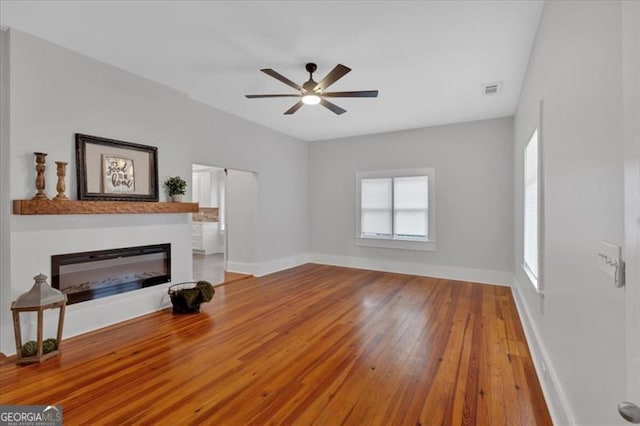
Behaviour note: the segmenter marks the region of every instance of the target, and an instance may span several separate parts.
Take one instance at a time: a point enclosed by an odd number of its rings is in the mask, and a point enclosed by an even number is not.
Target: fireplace
[[[166,283],[171,281],[171,244],[162,244],[57,255],[52,256],[52,286],[58,289],[67,295],[69,304],[95,299]]]

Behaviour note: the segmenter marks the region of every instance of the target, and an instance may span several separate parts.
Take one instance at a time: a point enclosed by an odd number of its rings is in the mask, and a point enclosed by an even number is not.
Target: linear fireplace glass
[[[171,244],[153,245],[57,255],[52,256],[52,286],[58,289],[67,295],[69,304],[95,299],[166,283],[171,281]]]

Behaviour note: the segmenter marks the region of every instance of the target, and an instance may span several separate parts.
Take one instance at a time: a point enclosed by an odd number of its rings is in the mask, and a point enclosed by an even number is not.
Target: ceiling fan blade
[[[369,90],[367,91],[354,91],[332,92],[328,92],[322,93],[322,97],[378,97],[378,90]]]
[[[300,101],[295,104],[288,110],[283,114],[285,115],[289,115],[293,114],[303,106],[305,104],[301,101]]]
[[[285,77],[272,69],[261,69],[261,71],[272,77],[293,88],[294,88],[299,91],[302,91],[302,87]]]
[[[321,97],[320,104],[322,105],[336,114],[340,115],[346,112],[346,110],[322,98]]]
[[[245,95],[245,97],[250,99],[259,98],[267,98],[288,97],[299,97],[302,95],[296,94],[265,94],[261,95]]]
[[[351,71],[351,69],[341,64],[338,64],[315,86],[314,91],[316,91],[320,89],[324,90],[341,78],[349,72]]]

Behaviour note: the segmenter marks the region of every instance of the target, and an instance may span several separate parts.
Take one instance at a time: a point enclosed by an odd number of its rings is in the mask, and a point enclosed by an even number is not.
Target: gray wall
[[[622,423],[615,406],[625,397],[624,289],[615,289],[611,280],[597,269],[601,239],[621,245],[623,241],[623,214],[621,58],[621,4],[615,1],[575,2],[546,2],[515,118],[515,249],[516,292],[522,300],[537,339],[532,348],[546,364],[548,372],[542,379],[559,422],[574,421],[579,424],[605,424]],[[542,271],[544,296],[537,294],[521,268],[523,248],[523,148],[537,119],[539,99],[544,99],[542,134],[545,197],[544,266]]]
[[[228,218],[226,235],[228,239],[227,250],[227,269],[231,271],[238,271],[243,272],[251,268],[248,264],[252,263],[255,258],[256,228],[256,208],[258,197],[257,179],[254,173],[234,170],[228,170],[226,181],[226,209]]]
[[[513,127],[511,118],[488,120],[311,143],[309,152],[311,235],[311,250],[315,258],[332,263],[371,267],[381,269],[510,284],[513,267]],[[356,171],[413,168],[434,166],[436,186],[436,252],[431,252],[361,247],[355,245]]]
[[[258,200],[257,205],[255,263],[253,272],[268,269],[267,265],[280,259],[298,256],[308,251],[307,229],[309,225],[307,192],[308,188],[308,144],[198,102],[190,102],[189,107],[189,121],[192,158],[193,163],[212,165],[231,169],[255,172],[258,180]]]

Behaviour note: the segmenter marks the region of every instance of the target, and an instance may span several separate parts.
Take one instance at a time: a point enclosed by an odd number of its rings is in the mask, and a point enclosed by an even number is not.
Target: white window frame
[[[375,247],[423,251],[435,251],[436,247],[435,232],[435,168],[413,168],[411,169],[385,170],[367,171],[360,171],[356,173],[356,234],[355,238],[357,246]],[[361,179],[411,177],[414,176],[428,176],[427,239],[387,237],[362,236],[361,225]]]
[[[543,294],[543,257],[544,215],[543,217],[544,207],[543,169],[542,144],[542,111],[543,103],[540,101],[539,109],[540,117],[537,124],[530,133],[523,150],[523,182],[522,215],[523,219],[522,234],[522,262],[521,266],[530,283],[538,293]],[[527,161],[526,156],[527,148],[534,135],[537,135],[537,229],[537,275],[535,275],[527,263],[525,258],[526,236],[526,193],[526,181]]]

